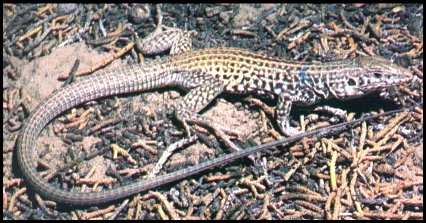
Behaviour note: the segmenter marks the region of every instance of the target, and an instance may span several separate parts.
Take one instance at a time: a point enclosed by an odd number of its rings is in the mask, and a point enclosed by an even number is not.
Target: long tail
[[[100,193],[83,193],[63,191],[53,187],[41,178],[39,174],[36,170],[36,165],[33,156],[33,152],[36,139],[46,124],[58,115],[71,108],[82,103],[96,99],[119,94],[149,90],[176,84],[176,79],[180,79],[174,73],[168,72],[164,65],[146,63],[144,64],[133,65],[84,78],[61,89],[52,95],[38,106],[23,126],[23,129],[18,139],[16,154],[18,162],[26,179],[35,189],[40,194],[50,199],[65,203],[83,204],[100,203],[127,196],[126,189],[98,192]]]

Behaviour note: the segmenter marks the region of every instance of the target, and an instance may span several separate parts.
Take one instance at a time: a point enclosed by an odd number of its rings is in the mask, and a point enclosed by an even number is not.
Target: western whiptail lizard
[[[60,202],[81,205],[103,203],[121,198],[182,178],[182,173],[190,173],[182,170],[178,177],[171,174],[105,191],[91,193],[73,192],[57,189],[43,180],[36,170],[33,154],[36,139],[46,124],[58,115],[71,108],[85,102],[113,95],[150,90],[164,87],[175,86],[190,90],[175,107],[176,114],[183,121],[192,122],[205,121],[198,113],[222,92],[235,93],[272,94],[278,96],[277,121],[282,131],[290,135],[295,133],[289,126],[289,115],[292,104],[309,105],[329,98],[346,99],[362,96],[371,92],[406,83],[411,80],[413,76],[410,71],[378,57],[361,57],[333,62],[312,64],[290,61],[249,52],[244,50],[227,48],[191,50],[190,34],[176,29],[170,29],[163,32],[157,31],[142,41],[144,53],[156,53],[171,48],[171,56],[157,60],[129,66],[80,79],[51,95],[35,109],[24,125],[17,143],[17,152],[18,162],[27,181],[39,193],[45,197]],[[195,165],[191,171],[201,171]],[[211,128],[220,128],[212,122]],[[210,162],[204,169],[215,165]]]

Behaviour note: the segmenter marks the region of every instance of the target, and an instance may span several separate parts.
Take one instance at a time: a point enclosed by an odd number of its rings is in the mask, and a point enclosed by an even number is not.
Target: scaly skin
[[[73,192],[61,190],[52,186],[43,180],[36,170],[36,163],[33,157],[33,149],[38,136],[47,123],[60,114],[75,106],[85,102],[109,96],[149,90],[171,86],[177,86],[191,90],[176,107],[184,116],[186,112],[197,113],[213,100],[220,92],[237,93],[272,94],[277,95],[289,102],[282,110],[289,110],[280,114],[286,116],[281,120],[287,121],[291,104],[312,104],[328,98],[348,99],[362,96],[370,92],[406,83],[412,79],[412,74],[407,70],[380,58],[366,58],[362,57],[340,61],[318,64],[292,62],[236,49],[204,49],[195,51],[188,51],[165,58],[143,64],[133,65],[80,79],[53,94],[38,106],[26,122],[17,142],[17,153],[18,162],[27,181],[42,196],[55,201],[77,205],[83,205],[104,203],[118,199],[168,183],[205,169],[214,165],[210,160],[207,165],[200,164],[178,172],[166,175],[105,191],[91,193]]]

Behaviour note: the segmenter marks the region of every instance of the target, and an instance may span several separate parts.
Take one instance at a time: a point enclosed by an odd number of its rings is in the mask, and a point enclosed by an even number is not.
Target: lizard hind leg
[[[157,25],[155,30],[150,34],[144,38],[137,41],[137,48],[142,54],[147,55],[158,54],[170,49],[170,55],[174,55],[182,53],[187,51],[192,48],[192,43],[191,36],[198,33],[195,31],[184,31],[180,29],[167,27],[162,25],[162,19],[163,19],[160,7],[159,5],[156,6],[157,12]]]
[[[180,85],[192,88],[191,91],[174,106],[174,115],[178,121],[182,123],[187,136],[187,138],[181,140],[169,146],[160,158],[148,178],[154,177],[161,169],[164,164],[175,149],[186,145],[194,141],[198,138],[196,135],[191,136],[188,124],[196,124],[209,129],[213,131],[216,136],[224,141],[226,145],[235,150],[239,150],[239,148],[232,143],[226,135],[222,131],[224,128],[205,118],[198,114],[205,107],[218,95],[223,92],[223,83],[212,78],[199,78],[204,76],[201,74],[196,77],[188,78],[184,80],[180,80]]]
[[[222,93],[224,88],[224,84],[214,78],[204,78],[208,75],[204,75],[200,72],[197,76],[198,77],[188,78],[189,81],[195,81],[200,84],[194,88],[187,94],[178,102],[174,113],[176,118],[182,123],[188,136],[189,136],[189,131],[187,123],[192,124],[196,124],[209,129],[219,138],[224,141],[227,146],[234,150],[239,150],[239,148],[232,143],[229,139],[223,132],[223,131],[235,133],[235,131],[227,130],[227,129],[200,115],[198,113],[203,109],[215,98]]]

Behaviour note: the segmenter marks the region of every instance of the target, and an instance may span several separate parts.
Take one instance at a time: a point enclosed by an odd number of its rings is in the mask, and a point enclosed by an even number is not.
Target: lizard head
[[[346,82],[345,86],[331,93],[337,98],[347,98],[358,97],[369,93],[373,91],[381,90],[409,82],[413,79],[413,75],[411,71],[405,68],[399,66],[383,58],[377,56],[377,57],[357,57],[350,66],[352,67],[345,77],[344,76]]]

